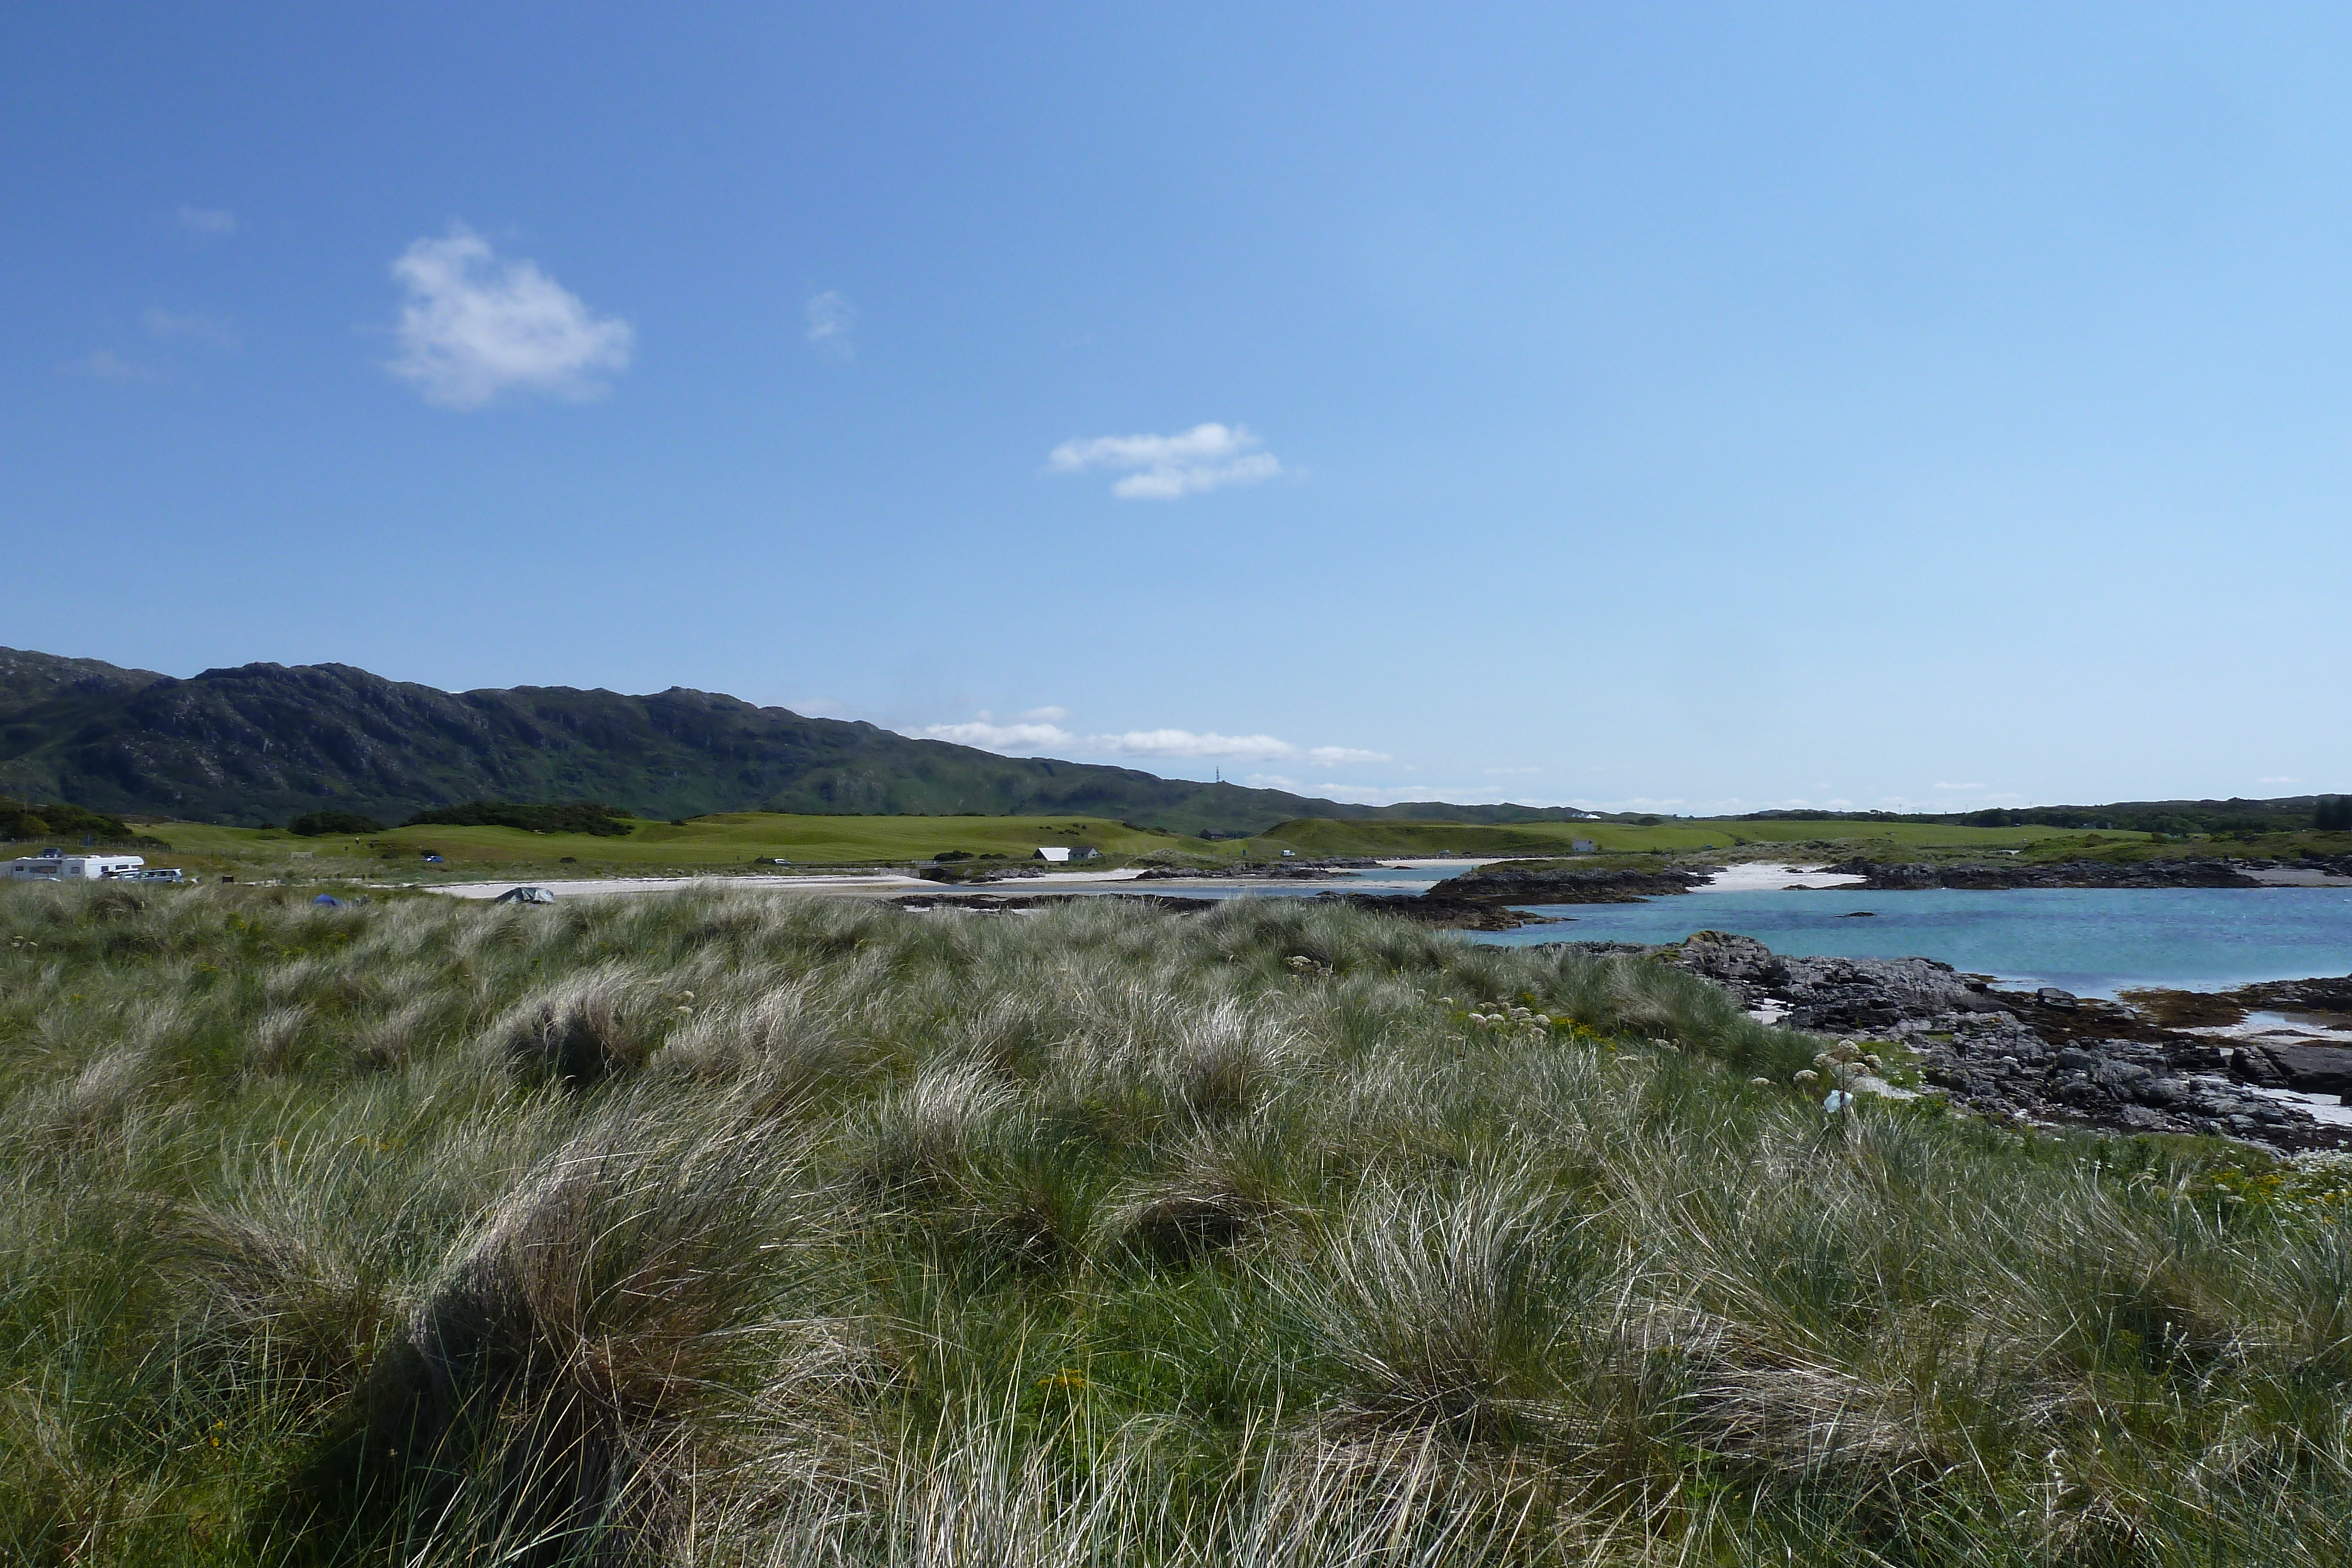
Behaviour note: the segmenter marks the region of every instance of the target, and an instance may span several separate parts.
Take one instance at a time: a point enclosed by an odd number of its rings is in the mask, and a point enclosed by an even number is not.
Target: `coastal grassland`
[[[797,867],[906,863],[948,851],[1025,861],[1040,844],[1091,844],[1115,863],[1151,858],[1208,865],[1241,855],[1241,846],[1127,826],[1115,821],[1081,816],[1017,817],[856,816],[725,813],[680,822],[639,821],[625,837],[534,832],[506,827],[407,826],[375,834],[299,838],[278,831],[177,823],[156,824],[147,830],[201,869],[241,874],[311,874],[381,877],[391,864],[405,875],[461,877],[492,865],[554,873],[561,868],[633,872],[746,868],[755,860],[789,859]],[[425,852],[442,854],[446,863],[436,871],[421,865]]]
[[[0,1561],[36,1564],[455,1563],[992,1564],[2338,1564],[2352,1549],[2352,1234],[2341,1174],[2179,1145],[2046,1137],[1883,1102],[1834,1119],[1790,1084],[1816,1042],[1759,1024],[1696,977],[1644,961],[1476,946],[1361,910],[1266,898],[1180,915],[1104,899],[992,918],[735,893],[498,908],[415,895],[326,909],[282,890],[24,886],[0,891]]]
[[[172,847],[148,855],[201,874],[339,879],[466,880],[493,869],[516,877],[747,869],[756,861],[790,860],[797,869],[907,863],[949,851],[1024,862],[1041,843],[1087,844],[1102,852],[1102,868],[1142,862],[1212,868],[1246,859],[1271,860],[1288,848],[1301,856],[1557,855],[1580,838],[1593,841],[1601,853],[1688,853],[1738,859],[1780,856],[1913,858],[2073,844],[2083,834],[2045,827],[1985,828],[1920,823],[1774,821],[1484,825],[1456,822],[1305,819],[1279,824],[1254,841],[1211,841],[1081,815],[1044,817],[794,815],[750,812],[699,817],[681,822],[639,821],[625,837],[532,832],[507,827],[406,826],[374,834],[297,837],[279,830],[160,822],[142,829]],[[422,862],[427,852],[445,857],[437,868]]]
[[[2116,831],[2041,830],[2043,836],[2014,844],[2016,859],[2027,864],[2082,862],[2126,864],[2189,860],[2255,860],[2295,862],[2309,857],[2333,858],[2352,856],[2352,832],[2302,830],[2294,831],[2175,835]],[[1864,840],[1834,846],[1839,857],[1882,862],[1955,862],[1989,860],[1997,845],[1931,841]]]
[[[2095,832],[2035,844],[2021,857],[2030,861],[2087,860],[2128,863],[2152,861],[2224,858],[2299,861],[2306,856],[2337,857],[2352,855],[2352,832],[2307,831],[2187,836],[2109,832]]]

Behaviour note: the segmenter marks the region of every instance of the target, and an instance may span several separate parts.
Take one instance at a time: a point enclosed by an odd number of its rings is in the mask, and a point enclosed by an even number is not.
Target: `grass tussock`
[[[0,894],[0,1560],[16,1563],[1206,1564],[2333,1564],[2352,1551],[2352,1178],[2200,1145],[2053,1138],[1881,1102],[1835,1120],[1788,1085],[1816,1043],[1757,1024],[1701,982],[1649,963],[1478,946],[1355,910],[1249,899],[1181,918],[1101,902],[994,919],[773,897],[695,894],[510,910],[409,898],[331,910],[247,890],[25,888]]]

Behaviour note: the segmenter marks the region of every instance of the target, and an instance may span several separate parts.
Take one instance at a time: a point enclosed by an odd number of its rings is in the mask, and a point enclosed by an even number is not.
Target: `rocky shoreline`
[[[1683,894],[1705,887],[1720,866],[1639,868],[1579,867],[1551,863],[1503,862],[1475,869],[1437,883],[1423,898],[1440,902],[1536,904],[1632,903],[1654,896]]]
[[[1704,931],[1673,946],[1565,942],[1564,948],[1642,955],[1674,964],[1722,985],[1759,1018],[1838,1041],[1821,1064],[1823,1072],[1900,1093],[1899,1084],[1876,1078],[1866,1059],[1876,1055],[1891,1075],[1915,1071],[1920,1086],[1979,1113],[2036,1123],[2133,1133],[2201,1134],[2231,1137],[2289,1151],[2352,1146],[2352,1127],[2320,1120],[2296,1094],[2344,1096],[2352,1090],[2352,1044],[2329,1044],[2326,1021],[2352,1028],[2352,1014],[2334,1016],[2290,1042],[2167,1027],[2148,1001],[2116,1002],[2077,998],[2060,990],[2006,990],[1934,960],[1789,956],[1745,936]],[[2352,978],[2291,982],[2247,990],[2352,1004]]]
[[[2077,861],[2035,864],[2018,862],[1975,862],[1894,863],[1856,859],[1824,866],[1831,873],[1862,876],[1863,882],[1845,884],[1843,891],[1893,891],[1927,889],[2009,890],[2027,888],[2249,888],[2294,884],[2305,877],[2325,885],[2323,879],[2352,879],[2352,857],[2312,857],[2297,861],[2179,858],[2130,862]]]

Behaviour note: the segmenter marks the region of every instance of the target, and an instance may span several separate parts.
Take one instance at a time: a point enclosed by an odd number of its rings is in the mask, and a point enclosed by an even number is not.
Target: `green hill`
[[[646,696],[557,686],[448,693],[343,665],[249,664],[180,679],[91,662],[0,648],[0,794],[71,801],[97,811],[257,825],[331,809],[396,822],[425,810],[479,800],[532,802],[599,801],[658,820],[747,810],[806,814],[1075,815],[1105,817],[1182,831],[1254,832],[1294,817],[1442,816],[1465,821],[1569,821],[1578,813],[1557,809],[1425,803],[1370,809],[1267,789],[1165,779],[1136,769],[998,754],[678,687]]]

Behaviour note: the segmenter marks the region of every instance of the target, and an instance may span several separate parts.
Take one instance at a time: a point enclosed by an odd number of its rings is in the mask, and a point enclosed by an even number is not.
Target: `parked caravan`
[[[104,880],[138,878],[146,862],[139,855],[67,854],[59,849],[49,849],[37,856],[15,859],[5,868],[9,880]]]

